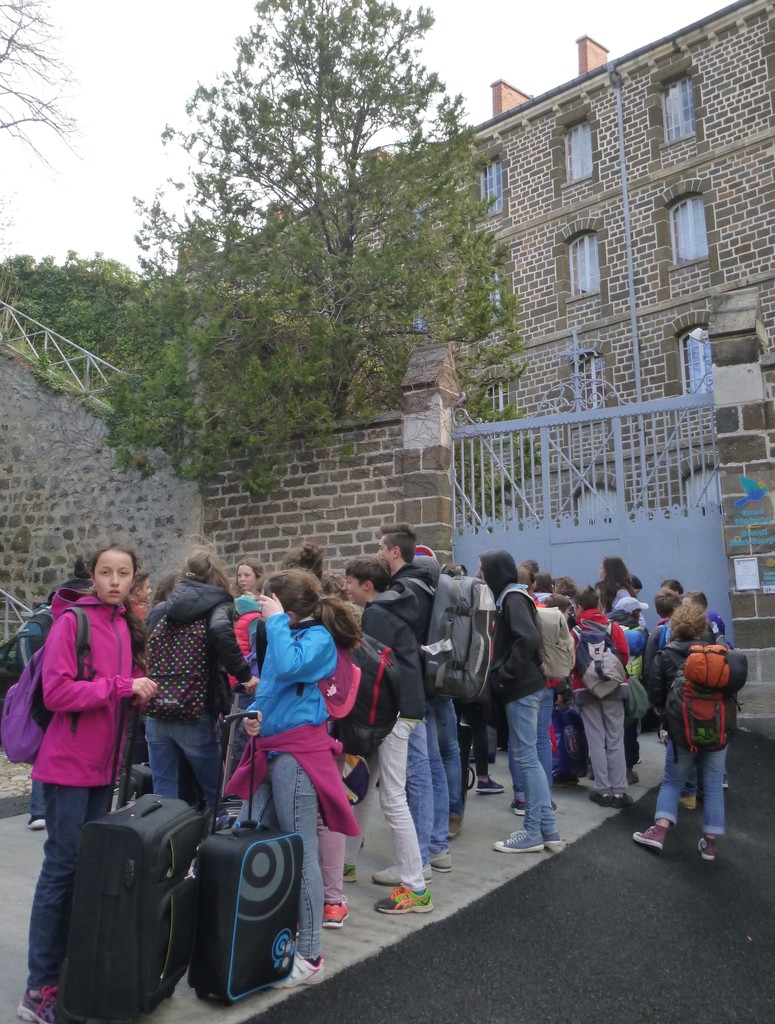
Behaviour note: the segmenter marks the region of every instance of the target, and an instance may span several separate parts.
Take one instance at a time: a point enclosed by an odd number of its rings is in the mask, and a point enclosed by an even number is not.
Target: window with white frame
[[[671,142],[695,132],[695,120],[693,88],[691,78],[684,78],[671,84],[666,90],[664,100],[665,137],[667,141]]]
[[[501,311],[502,303],[502,275],[496,272],[493,276],[493,287],[488,296],[489,305],[492,311],[491,316],[492,322],[496,322]]]
[[[704,202],[702,196],[691,196],[675,204],[670,210],[670,216],[673,260],[676,264],[706,257],[708,253],[708,247],[705,222]]]
[[[605,395],[604,391],[606,359],[604,355],[599,355],[593,351],[591,351],[582,355],[579,361],[579,392],[585,409],[602,408],[605,404]]]
[[[494,158],[481,173],[481,197],[483,201],[489,202],[489,213],[493,214],[503,211],[503,172],[501,158]]]
[[[507,390],[502,382],[496,382],[488,387],[487,392],[487,397],[491,404],[494,412],[502,412],[508,403],[508,395]]]
[[[713,384],[711,347],[707,332],[703,329],[699,328],[693,330],[683,337],[681,342],[684,394],[691,394],[713,392]]]
[[[571,127],[566,134],[566,172],[568,181],[574,181],[590,175],[592,171],[592,144],[591,129],[588,122],[584,121]]]
[[[579,525],[595,525],[610,524],[613,520],[616,502],[616,491],[603,483],[594,487],[587,485],[574,499],[574,510],[577,516]]]
[[[587,233],[579,236],[570,243],[569,250],[570,285],[572,296],[580,296],[599,291],[600,279],[597,235],[593,233]]]

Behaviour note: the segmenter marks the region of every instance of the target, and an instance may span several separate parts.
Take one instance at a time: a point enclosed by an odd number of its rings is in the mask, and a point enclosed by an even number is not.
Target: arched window
[[[707,257],[708,249],[705,221],[704,203],[701,196],[691,196],[676,203],[670,210],[670,219],[673,256],[673,260],[676,264]]]
[[[616,501],[616,491],[605,484],[598,486],[593,490],[586,488],[574,498],[574,510],[578,517],[579,525],[593,525],[610,524],[613,520]]]
[[[685,394],[695,394],[713,391],[712,361],[710,344],[707,331],[701,328],[696,328],[685,335],[681,340],[683,388]]]
[[[600,278],[597,235],[592,232],[578,236],[569,244],[569,261],[571,294],[576,297],[600,291]]]

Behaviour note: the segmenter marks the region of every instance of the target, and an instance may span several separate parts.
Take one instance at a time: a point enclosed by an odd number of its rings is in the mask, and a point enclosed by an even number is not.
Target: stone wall
[[[749,661],[749,680],[744,697],[746,712],[775,712],[775,578],[775,383],[775,358],[764,351],[763,330],[757,292],[753,287],[716,300],[711,311],[709,327],[712,349],[717,447],[724,512],[724,541],[729,567],[729,582],[736,645],[745,651]]]
[[[2,381],[2,416],[0,420],[0,587],[27,604],[44,599],[59,582],[70,576],[76,555],[86,555],[108,537],[125,540],[135,547],[153,578],[179,562],[188,539],[201,534],[201,500],[193,487],[160,473],[149,479],[113,469],[113,451],[104,444],[105,424],[77,399],[53,392],[39,384],[24,361],[0,348],[0,373]]]
[[[417,526],[419,540],[433,548],[443,561],[451,558],[451,484],[450,479],[451,409],[460,394],[448,347],[432,346],[415,352],[403,383],[404,403],[402,411],[384,413],[368,421],[346,424],[336,431],[331,446],[310,448],[300,440],[290,448],[285,471],[278,487],[266,496],[252,497],[234,480],[239,464],[224,469],[206,488],[204,499],[204,531],[230,566],[236,566],[240,556],[253,555],[268,567],[274,567],[289,550],[305,539],[315,540],[325,548],[327,567],[340,571],[350,558],[376,552],[379,526],[386,522],[407,521]]]

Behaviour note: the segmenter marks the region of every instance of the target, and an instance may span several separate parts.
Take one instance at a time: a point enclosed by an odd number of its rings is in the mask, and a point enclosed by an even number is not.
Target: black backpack
[[[376,751],[382,741],[392,730],[398,714],[398,700],[399,676],[391,648],[383,645],[368,635],[364,635],[361,645],[351,652],[352,662],[361,669],[361,678],[355,703],[349,713],[334,723],[334,734],[343,744],[345,753],[368,757]]]

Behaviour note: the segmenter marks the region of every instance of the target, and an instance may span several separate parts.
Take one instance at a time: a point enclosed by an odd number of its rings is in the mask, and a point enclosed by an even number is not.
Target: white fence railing
[[[32,614],[32,609],[28,607],[21,601],[0,588],[0,637],[8,637],[20,627],[26,618]]]
[[[123,372],[113,365],[22,313],[7,303],[0,301],[0,344],[7,346],[33,362],[45,363],[46,367],[59,375],[64,383],[106,408],[106,404],[100,397],[112,375]]]

